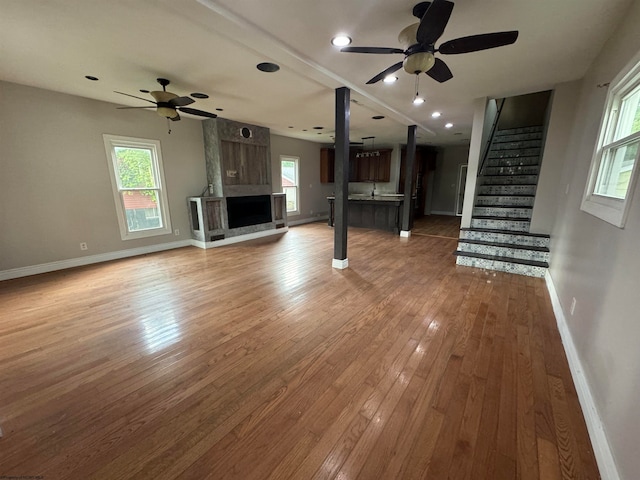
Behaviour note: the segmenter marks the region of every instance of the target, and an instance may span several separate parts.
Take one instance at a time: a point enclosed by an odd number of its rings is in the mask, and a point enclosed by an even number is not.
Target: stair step
[[[516,245],[542,247],[549,247],[550,243],[550,237],[549,235],[526,232],[516,232],[509,230],[478,228],[461,227],[460,232],[460,239],[467,240],[478,240],[490,243],[495,243]]]
[[[472,215],[473,218],[498,218],[521,219],[531,220],[532,212],[532,207],[520,206],[477,206],[473,208]]]
[[[494,135],[494,143],[504,143],[513,141],[530,140],[542,139],[543,135],[542,130],[538,132],[512,134]]]
[[[542,140],[540,139],[530,139],[526,140],[523,140],[503,142],[493,142],[490,149],[492,151],[510,150],[523,149],[536,148],[540,148]]]
[[[481,185],[537,185],[538,175],[522,174],[516,175],[484,175],[477,178]]]
[[[543,126],[530,126],[528,127],[523,127],[511,129],[505,129],[496,131],[496,136],[510,135],[515,134],[530,133],[543,132]]]
[[[522,232],[528,232],[530,227],[530,221],[527,219],[515,219],[507,217],[493,217],[481,216],[479,217],[472,217],[471,222],[471,227],[476,228],[483,228],[503,230]]]
[[[480,207],[490,206],[499,207],[532,207],[534,203],[535,197],[532,195],[490,195],[482,194],[477,196],[475,206]]]
[[[468,253],[457,251],[453,253],[457,256],[455,264],[459,265],[498,271],[541,278],[545,276],[548,266],[548,262],[540,262],[502,257],[475,253]]]
[[[541,252],[550,252],[550,249],[546,246],[526,245],[507,243],[491,242],[483,240],[476,240],[472,239],[460,238],[459,242],[478,245],[493,246],[502,248],[506,248],[527,250]],[[513,233],[510,234],[514,237]],[[525,235],[531,235],[529,234],[522,234]]]
[[[539,175],[539,165],[515,165],[511,166],[499,165],[487,165],[483,170],[482,175],[487,175],[491,176],[498,175]]]
[[[514,195],[535,195],[536,188],[536,184],[520,185],[512,185],[502,184],[500,185],[478,185],[477,190],[478,194],[485,195],[505,195],[509,196]]]
[[[507,258],[514,259],[527,260],[541,262],[548,262],[550,254],[549,249],[545,247],[541,247],[501,244],[494,244],[489,242],[460,239],[458,243],[458,251],[466,253],[476,253]]]
[[[489,153],[488,158],[514,158],[528,156],[540,156],[541,148],[536,148],[517,149],[503,150],[490,150]]]
[[[487,158],[486,163],[486,167],[494,167],[529,166],[538,166],[540,162],[539,154],[534,156],[503,157]]]

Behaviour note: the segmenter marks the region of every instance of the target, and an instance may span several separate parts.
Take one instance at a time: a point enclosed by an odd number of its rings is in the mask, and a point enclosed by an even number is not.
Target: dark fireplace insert
[[[228,220],[230,229],[260,224],[272,222],[271,203],[271,199],[270,195],[257,195],[253,196],[226,197]]]

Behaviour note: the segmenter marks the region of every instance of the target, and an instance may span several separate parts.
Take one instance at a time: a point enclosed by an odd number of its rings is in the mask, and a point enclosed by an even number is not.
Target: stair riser
[[[488,158],[513,158],[529,156],[539,156],[541,149],[539,148],[530,148],[526,149],[502,150],[494,151],[490,151]]]
[[[522,166],[518,165],[519,166],[487,166],[484,168],[483,175],[521,175],[525,174],[530,175],[539,175],[539,165]]]
[[[507,217],[519,218],[531,220],[532,209],[512,208],[505,208],[486,206],[488,207],[474,207],[473,212],[473,216],[484,216]]]
[[[510,234],[489,232],[477,232],[466,230],[460,230],[460,239],[464,239],[477,240],[494,243],[504,243],[524,246],[545,247],[550,247],[550,239],[546,237],[539,237],[514,234]]]
[[[529,232],[530,223],[529,221],[507,220],[474,219],[471,219],[471,228],[477,228],[492,229],[525,232]]]
[[[527,133],[504,135],[500,135],[496,134],[493,141],[495,143],[502,143],[515,142],[529,140],[542,140],[542,132],[537,132],[535,133]]]
[[[528,250],[524,249],[503,247],[488,245],[471,244],[463,242],[459,242],[458,247],[458,251],[478,253],[488,255],[536,261],[543,262],[549,262],[550,253],[533,250]]]
[[[480,207],[497,205],[508,206],[533,206],[534,202],[534,197],[501,196],[491,196],[487,197],[479,196],[476,199],[476,206]]]
[[[501,136],[518,134],[535,133],[540,133],[543,131],[543,127],[539,126],[534,126],[530,127],[523,127],[519,128],[511,129],[500,130],[496,132],[496,136]]]
[[[527,140],[504,142],[494,142],[491,147],[491,151],[514,150],[526,149],[533,148],[541,148],[541,140],[537,139],[535,140]]]
[[[488,158],[486,162],[485,167],[499,167],[522,166],[535,166],[539,165],[539,156],[522,156],[518,157],[496,158]]]
[[[456,259],[456,264],[459,265],[498,271],[534,277],[540,278],[544,278],[547,268],[519,264],[468,257],[458,255]]]
[[[508,195],[513,194],[518,195],[535,195],[535,191],[536,187],[533,185],[524,186],[514,185],[500,185],[496,186],[496,185],[491,186],[487,185],[479,185],[477,189],[477,193],[481,194],[500,195]]]
[[[482,185],[490,184],[493,185],[508,185],[537,184],[538,179],[538,175],[524,175],[520,176],[482,176],[478,178]]]

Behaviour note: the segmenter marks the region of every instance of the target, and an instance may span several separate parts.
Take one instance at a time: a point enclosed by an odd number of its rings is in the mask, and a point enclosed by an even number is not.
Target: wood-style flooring
[[[599,479],[586,428],[543,280],[455,266],[455,240],[429,236],[400,237],[385,232],[349,229],[349,269],[332,269],[333,230],[322,222],[293,228],[276,241],[206,250],[191,247],[0,283],[0,476],[41,476],[46,479],[457,479]]]
[[[461,217],[457,216],[435,215],[426,215],[415,220],[412,232],[413,235],[423,235],[434,236],[458,239],[460,231],[461,221]]]

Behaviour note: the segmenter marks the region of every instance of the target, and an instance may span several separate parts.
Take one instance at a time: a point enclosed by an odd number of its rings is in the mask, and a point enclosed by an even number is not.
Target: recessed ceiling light
[[[389,84],[396,82],[398,79],[399,78],[394,75],[387,75],[383,80],[384,83]]]
[[[425,99],[421,97],[417,96],[413,99],[413,104],[416,105],[420,105],[424,103],[425,101]]]
[[[372,119],[376,120],[380,120],[385,118],[384,116],[380,115],[375,115],[377,116],[373,116]]]
[[[288,126],[288,128],[292,129],[295,127],[291,126]]]
[[[142,93],[150,93],[150,91],[145,89],[140,89],[139,91]]]
[[[195,92],[190,94],[191,97],[199,99],[205,99],[209,98],[209,95],[202,93]]]
[[[304,132],[309,131],[306,129],[301,130]]]
[[[331,44],[337,47],[343,47],[348,45],[351,44],[352,40],[350,37],[344,34],[341,34],[334,36],[331,41]]]
[[[84,77],[87,79],[93,81],[98,81],[99,79],[97,77],[88,75]]]
[[[451,123],[446,123],[445,126],[445,128],[452,128],[453,126],[453,124]]]
[[[314,127],[313,128],[313,129],[320,130],[321,130],[325,127],[320,126],[316,126]]]
[[[260,63],[256,66],[259,71],[270,73],[277,72],[280,68],[280,66],[274,63],[268,62],[262,62],[264,63]]]
[[[216,111],[225,111],[221,108],[216,108]]]
[[[441,112],[435,111],[431,114],[432,118],[439,118],[441,116]]]

